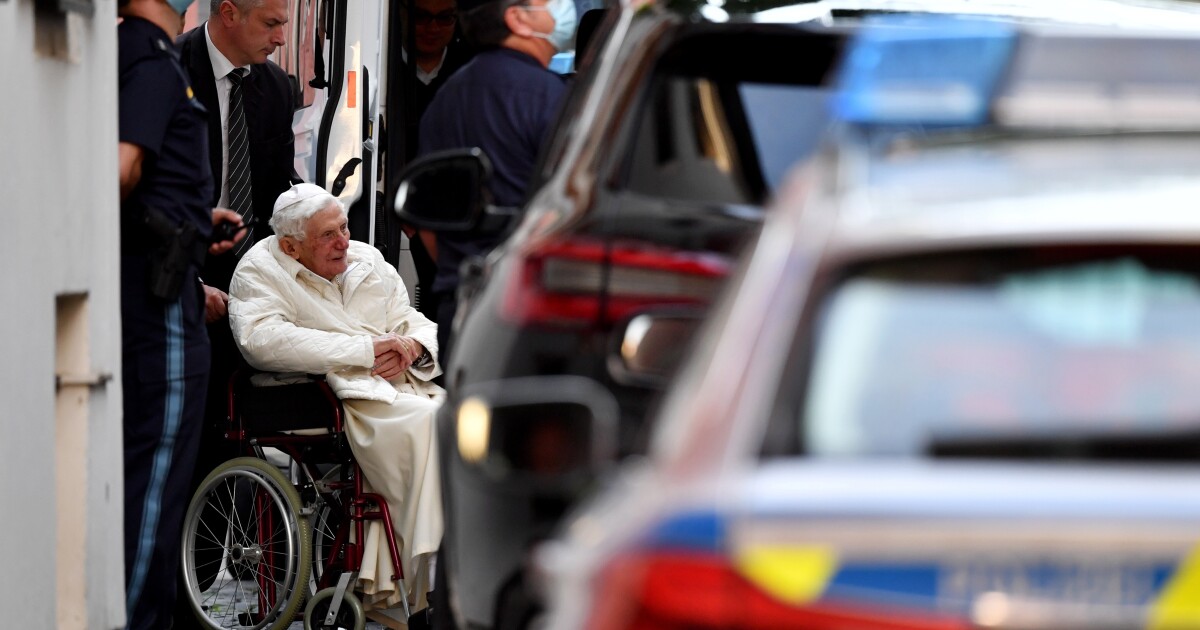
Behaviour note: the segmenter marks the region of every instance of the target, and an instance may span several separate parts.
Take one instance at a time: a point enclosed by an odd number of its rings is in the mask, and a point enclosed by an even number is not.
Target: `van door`
[[[352,238],[375,245],[390,263],[396,264],[413,295],[416,283],[407,248],[394,216],[384,205],[386,120],[387,106],[402,107],[402,92],[389,97],[387,74],[389,50],[399,50],[401,30],[393,24],[399,20],[399,4],[394,12],[387,0],[291,0],[288,41],[277,60],[292,79],[298,101],[293,123],[296,140],[296,171],[304,179],[324,187],[341,200],[347,208]],[[391,169],[403,167],[403,152],[395,152],[398,163],[392,163]]]

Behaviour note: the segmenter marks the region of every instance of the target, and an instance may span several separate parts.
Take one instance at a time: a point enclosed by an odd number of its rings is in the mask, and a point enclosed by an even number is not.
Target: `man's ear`
[[[287,236],[279,238],[280,249],[288,256],[296,260],[298,260],[300,253],[298,242],[293,237]]]
[[[218,14],[223,24],[227,27],[231,27],[235,24],[240,21],[239,11],[236,6],[231,2],[223,0],[218,7]]]
[[[533,30],[525,21],[521,14],[526,12],[518,7],[520,5],[512,5],[505,9],[503,15],[505,23],[509,30],[514,34],[523,37],[528,37],[532,34]]]

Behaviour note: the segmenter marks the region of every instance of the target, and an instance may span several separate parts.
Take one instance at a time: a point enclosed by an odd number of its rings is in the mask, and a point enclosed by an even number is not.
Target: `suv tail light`
[[[724,556],[710,553],[659,551],[649,555],[625,557],[614,562],[601,574],[588,625],[588,630],[750,630],[792,628],[811,630],[964,630],[971,626],[966,621],[931,612],[823,602],[793,604],[776,599],[761,590],[739,573]]]
[[[630,241],[609,244],[590,240],[571,240],[544,243],[523,253],[509,282],[502,307],[502,317],[518,324],[544,324],[566,326],[581,326],[616,322],[643,308],[659,305],[708,303],[729,269],[728,259],[716,254],[690,252]]]

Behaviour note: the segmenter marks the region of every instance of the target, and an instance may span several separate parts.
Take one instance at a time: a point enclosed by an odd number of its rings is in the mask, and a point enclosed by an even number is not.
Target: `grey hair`
[[[260,7],[264,4],[265,0],[228,0],[240,10],[244,11]],[[219,7],[224,0],[210,0],[210,14],[214,15],[219,12]]]
[[[290,237],[300,241],[304,241],[306,225],[315,214],[332,206],[336,206],[345,218],[346,214],[345,206],[339,199],[328,193],[320,193],[275,210],[269,221],[269,225],[279,237]]]

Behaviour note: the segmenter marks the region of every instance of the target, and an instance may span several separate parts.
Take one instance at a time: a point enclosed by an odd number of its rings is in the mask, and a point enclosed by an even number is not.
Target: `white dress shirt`
[[[428,85],[438,76],[439,72],[443,65],[448,52],[448,47],[443,49],[438,65],[431,70],[427,72],[421,68],[419,64],[415,67],[416,76],[423,84]],[[407,52],[405,49],[401,49],[403,62],[408,63]]]

